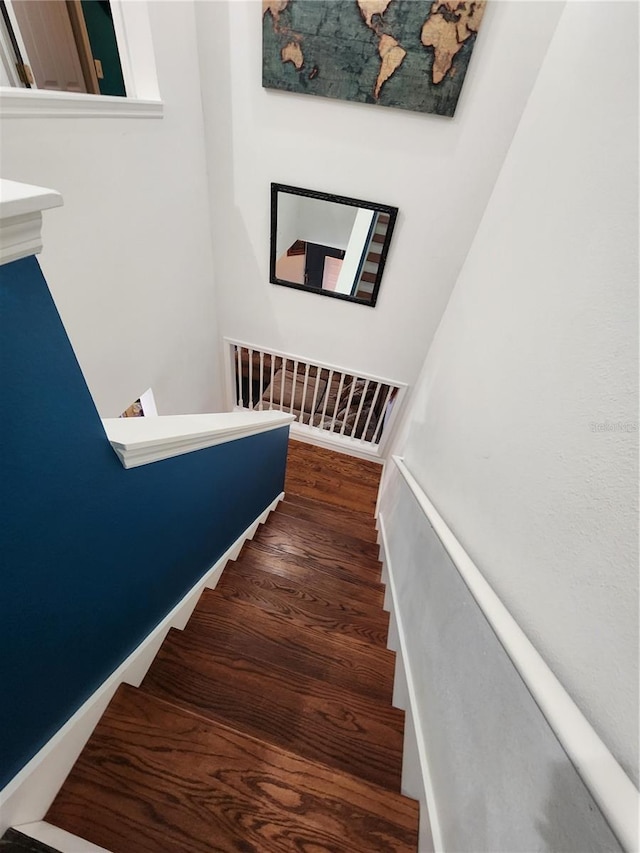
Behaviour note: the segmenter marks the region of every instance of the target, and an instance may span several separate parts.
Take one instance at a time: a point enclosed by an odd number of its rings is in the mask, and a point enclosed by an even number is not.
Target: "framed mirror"
[[[283,185],[271,183],[271,228],[270,283],[282,285],[370,306],[375,306],[398,210],[390,206]]]

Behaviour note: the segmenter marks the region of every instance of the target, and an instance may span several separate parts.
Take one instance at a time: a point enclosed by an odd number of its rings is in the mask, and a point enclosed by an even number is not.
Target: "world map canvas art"
[[[263,0],[263,87],[450,116],[454,114],[487,0],[321,0]]]

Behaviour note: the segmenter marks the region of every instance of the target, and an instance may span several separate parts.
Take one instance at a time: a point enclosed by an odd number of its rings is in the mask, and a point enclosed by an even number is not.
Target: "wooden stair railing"
[[[317,447],[291,442],[285,500],[235,563],[228,565],[216,589],[205,591],[184,632],[171,630],[140,688],[121,686],[46,817],[48,822],[115,853],[205,853],[212,851],[369,851],[417,851],[418,803],[400,795],[403,713],[391,706],[394,654],[385,648],[387,625],[372,515],[381,467]]]

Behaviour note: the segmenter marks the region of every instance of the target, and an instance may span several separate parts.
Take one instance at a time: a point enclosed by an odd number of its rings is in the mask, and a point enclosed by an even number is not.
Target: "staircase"
[[[395,656],[385,648],[388,617],[384,610],[373,515],[381,468],[376,464],[297,442],[290,442],[285,499],[235,563],[229,563],[216,589],[205,590],[184,632],[171,630],[140,687],[121,686],[45,818],[47,822],[116,853],[210,853],[214,851],[314,851],[416,851],[419,804],[400,795],[404,713],[391,706]]]
[[[373,292],[376,281],[378,277],[379,267],[382,257],[382,249],[385,241],[390,219],[389,214],[378,213],[376,219],[363,266],[355,289],[355,297],[369,299]]]

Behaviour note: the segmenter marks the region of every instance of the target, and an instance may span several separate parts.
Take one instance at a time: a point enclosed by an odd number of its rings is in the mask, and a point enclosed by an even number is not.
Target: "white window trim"
[[[92,117],[116,118],[120,117],[143,118],[161,118],[163,114],[163,104],[160,98],[147,0],[111,0],[113,19],[127,97],[122,97],[0,86],[0,113],[3,119],[18,118],[65,117],[71,118]]]

